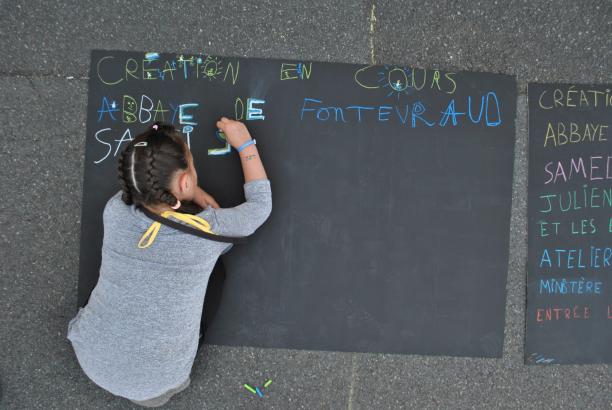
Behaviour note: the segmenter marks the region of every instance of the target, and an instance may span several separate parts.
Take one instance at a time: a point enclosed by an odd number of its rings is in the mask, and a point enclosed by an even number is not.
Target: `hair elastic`
[[[136,181],[134,168],[135,158],[135,148],[132,152],[131,157],[131,164],[130,168],[132,181],[135,188],[140,194],[141,192],[137,185]],[[134,147],[140,147],[138,146],[146,147],[147,145],[147,141],[142,141],[135,144],[134,143]]]
[[[137,185],[135,177],[134,165],[135,157],[135,150],[133,150],[131,156],[131,164],[130,168],[132,181],[135,188],[140,194],[141,192]]]

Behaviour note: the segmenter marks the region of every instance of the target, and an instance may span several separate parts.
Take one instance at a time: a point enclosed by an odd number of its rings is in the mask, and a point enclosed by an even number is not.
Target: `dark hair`
[[[178,200],[170,191],[170,185],[172,177],[176,170],[188,170],[188,162],[186,154],[187,146],[178,132],[172,125],[156,122],[143,133],[136,136],[121,153],[118,159],[118,179],[123,191],[122,200],[128,205],[137,204],[155,205],[163,203],[174,207]]]

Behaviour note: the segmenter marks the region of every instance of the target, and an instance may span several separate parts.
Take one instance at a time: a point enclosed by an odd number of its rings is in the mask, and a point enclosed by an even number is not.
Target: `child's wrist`
[[[240,153],[245,149],[248,148],[248,147],[256,145],[256,140],[254,139],[249,139],[249,140],[245,142],[239,146],[234,149],[238,150],[236,151]]]
[[[253,144],[248,146],[247,146],[244,148],[239,152],[239,156],[242,158],[253,155],[259,153],[255,144]]]

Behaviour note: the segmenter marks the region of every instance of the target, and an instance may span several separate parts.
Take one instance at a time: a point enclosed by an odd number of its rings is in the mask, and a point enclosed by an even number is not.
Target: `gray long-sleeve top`
[[[104,230],[100,276],[88,302],[69,323],[67,337],[71,342],[80,365],[87,376],[99,386],[116,395],[134,400],[146,400],[157,396],[181,384],[189,377],[197,349],[204,297],[209,277],[218,257],[232,245],[194,236],[162,225],[152,245],[146,248],[138,248],[137,243],[153,221],[133,206],[123,203],[120,190],[106,204],[103,214]],[[272,206],[270,183],[267,179],[248,181],[244,186],[246,202],[233,208],[207,208],[197,215],[209,222],[214,233],[229,236],[244,236],[253,233],[269,216]]]

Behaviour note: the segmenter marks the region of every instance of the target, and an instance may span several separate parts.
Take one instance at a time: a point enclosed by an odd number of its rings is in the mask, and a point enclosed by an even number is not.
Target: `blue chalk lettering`
[[[600,282],[594,282],[594,293],[597,294],[601,294],[601,287],[603,282],[599,281]]]
[[[310,108],[305,108],[306,106],[306,102],[308,101],[313,102],[320,103],[323,101],[309,98],[304,98],[303,106],[302,107],[301,112],[300,119],[303,120],[303,115],[305,111],[315,111],[318,109]]]
[[[575,266],[571,264],[571,261],[575,258],[571,255],[577,251],[574,249],[570,249],[569,251],[568,249],[567,264],[567,268],[569,269],[573,269],[574,267]]]
[[[322,107],[317,110],[316,118],[320,121],[324,121],[328,120],[330,116],[328,108]],[[326,115],[324,118],[320,115],[323,111]]]
[[[540,267],[543,267],[545,260],[548,264],[548,267],[552,267],[552,263],[547,249],[544,249],[541,260],[540,265]]]
[[[463,112],[457,112],[455,109],[455,101],[453,98],[449,103],[446,109],[446,110],[441,112],[443,115],[441,119],[440,120],[439,125],[443,127],[447,124],[449,118],[453,119],[452,120],[452,125],[455,126],[457,125],[457,116],[461,115],[465,115],[465,113]]]
[[[349,106],[345,109],[356,109],[358,114],[358,122],[361,122],[361,110],[374,110],[375,108],[376,107],[368,106],[363,106],[355,105],[353,106]]]
[[[402,115],[402,114],[397,106],[395,106],[395,111],[402,124],[406,124],[408,117],[409,112],[408,105],[407,106],[406,104],[405,109],[403,116]]]
[[[190,134],[193,130],[194,129],[192,125],[184,125],[183,130],[182,128],[182,133],[186,135],[187,139],[187,144],[190,149]]]
[[[499,102],[495,92],[491,91],[486,94],[486,125],[489,126],[497,126],[501,124],[502,123]],[[489,119],[489,97],[491,97],[494,99],[497,118],[494,122]]]
[[[184,110],[187,108],[193,107],[197,107],[200,105],[196,103],[189,103],[187,104],[183,104],[179,105],[179,124],[184,125],[197,125],[197,122],[193,122],[193,117],[194,116],[185,114]]]
[[[103,97],[100,109],[98,111],[99,115],[98,120],[99,123],[102,119],[104,113],[107,113],[113,121],[116,121],[115,116],[114,118],[113,112],[115,112],[119,111],[119,109],[116,105],[115,101],[113,101],[111,105],[106,97]]]
[[[389,117],[390,113],[389,111],[393,108],[390,106],[379,106],[378,111],[378,121],[387,121],[389,120],[388,115]],[[385,110],[390,110],[386,112],[384,112],[382,111]],[[384,116],[385,118],[382,117]]]
[[[176,119],[176,115],[178,112],[180,107],[175,105],[171,103],[169,103],[170,109],[171,107],[172,114],[170,123],[174,124]]]
[[[603,261],[604,267],[609,266],[610,266],[610,259],[612,256],[612,248],[604,248]]]
[[[341,118],[342,122],[347,122],[344,118],[343,114],[343,110],[339,107],[328,107],[329,109],[333,109],[335,112],[335,121],[338,122],[338,118]],[[339,113],[340,115],[337,114]]]
[[[552,291],[549,280],[541,279],[540,278],[539,293],[542,294],[545,290],[549,292],[547,293],[552,293]]]
[[[431,127],[436,123],[432,122],[429,122],[421,116],[425,111],[425,106],[419,101],[418,101],[413,104],[411,115],[412,115],[412,128],[416,127],[416,120],[419,119],[423,122],[429,127]]]
[[[481,97],[480,112],[479,110],[478,118],[475,120],[472,114],[472,100],[471,96],[468,96],[468,118],[474,123],[479,123],[481,120],[483,112],[485,105],[485,100],[484,96]]]
[[[253,105],[256,104],[264,104],[266,100],[251,98],[247,98],[247,113],[246,120],[264,120],[265,118],[263,112],[261,108],[254,108]]]
[[[561,256],[562,252],[568,252],[564,249],[555,249],[555,250],[557,257],[557,266],[559,267],[563,266],[561,264]]]

